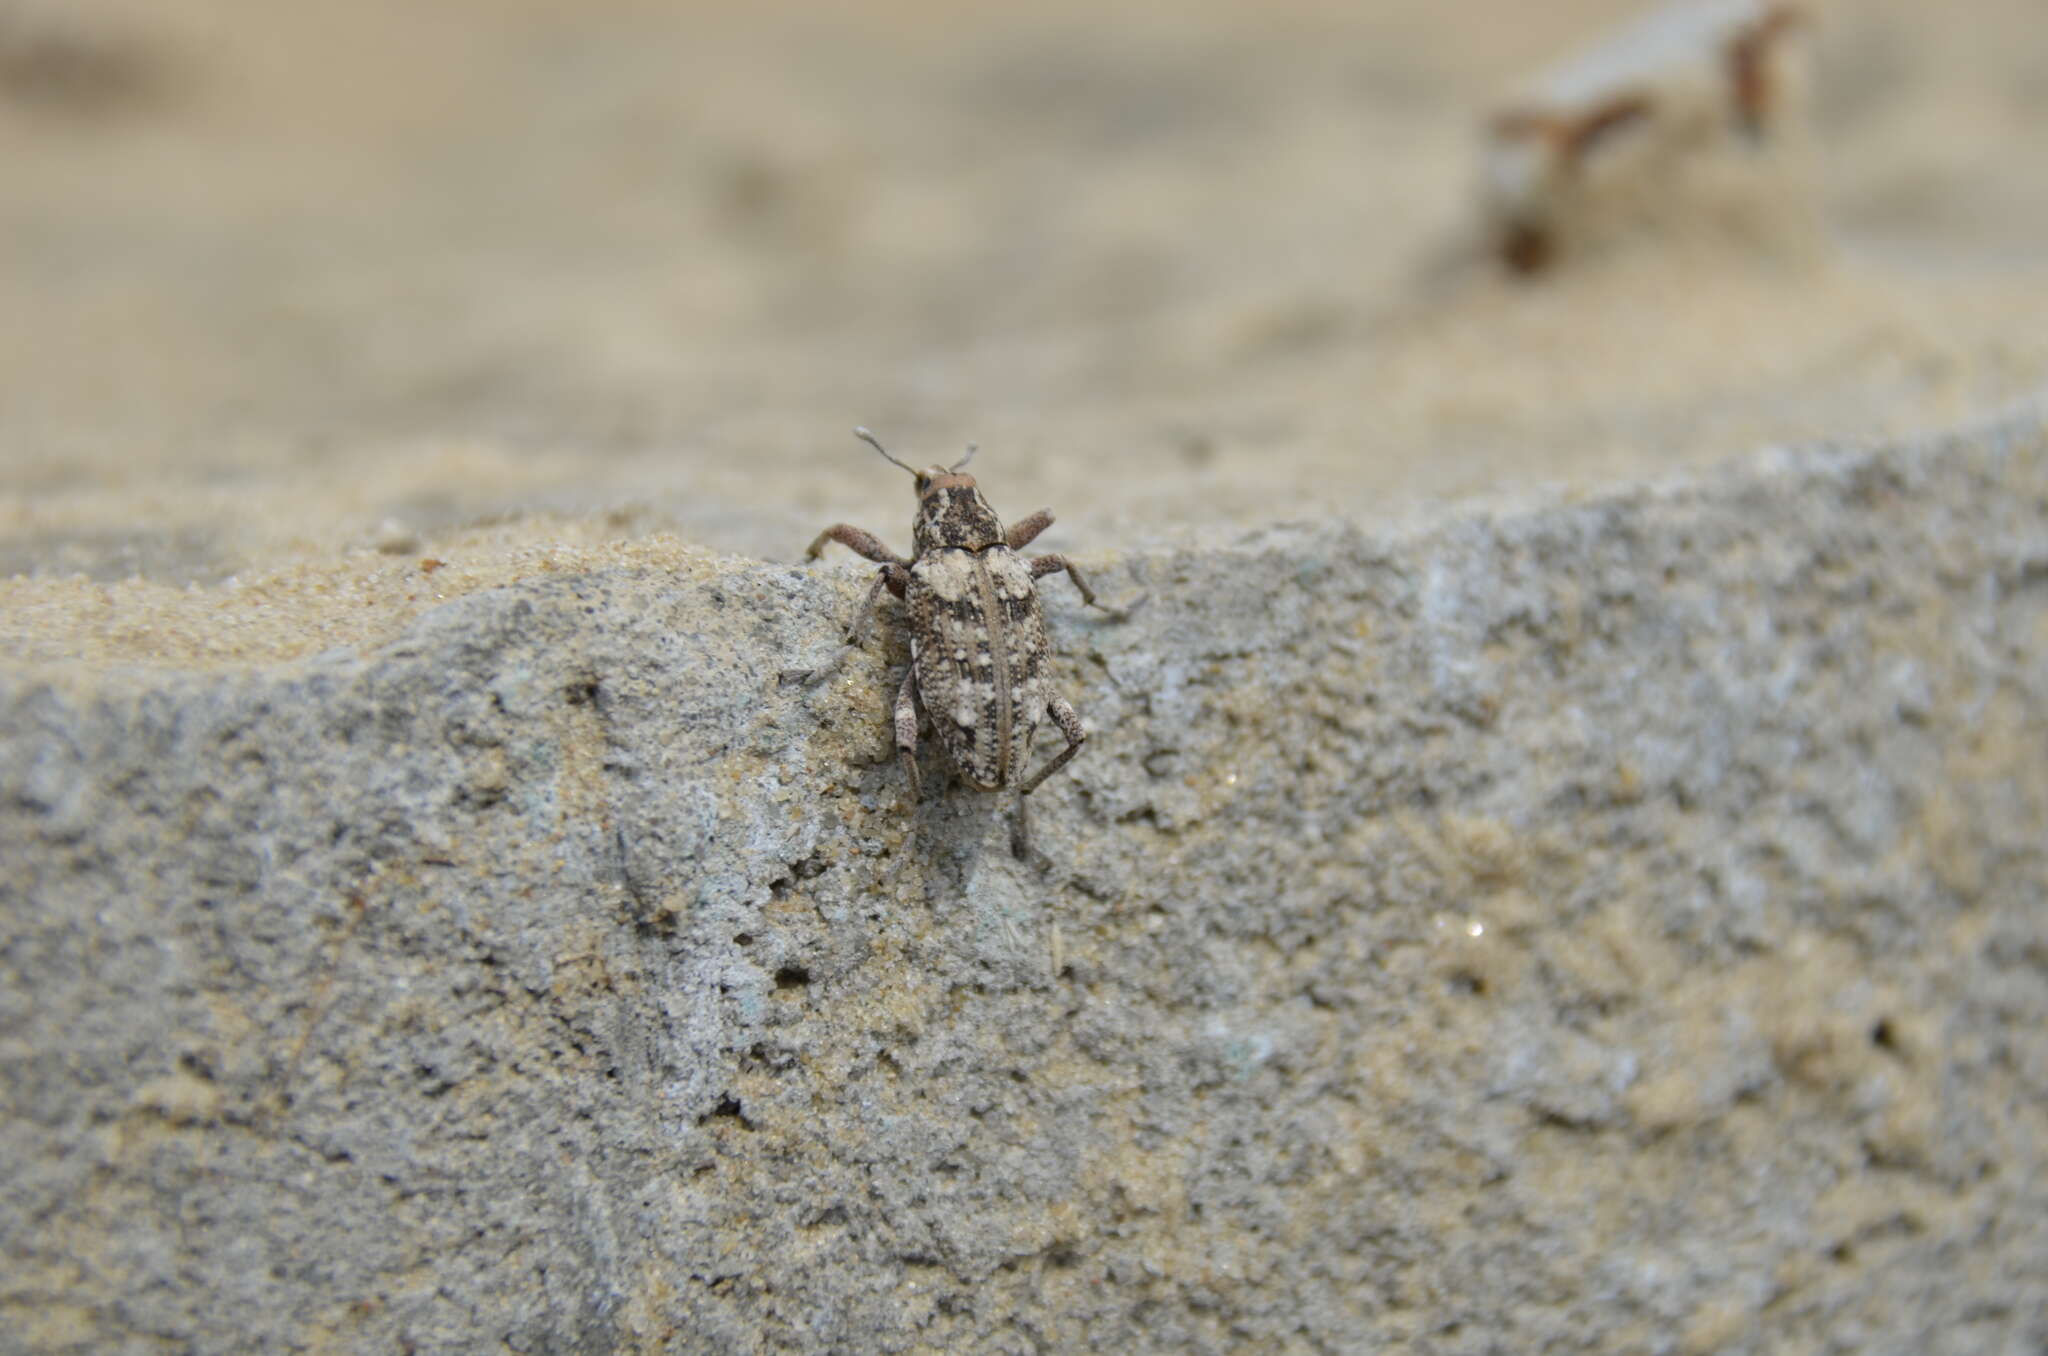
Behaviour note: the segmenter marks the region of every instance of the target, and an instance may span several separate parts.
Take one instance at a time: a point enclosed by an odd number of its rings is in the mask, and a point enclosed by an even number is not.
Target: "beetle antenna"
[[[856,437],[868,443],[887,460],[914,475],[921,474],[915,469],[900,461],[887,452],[872,432],[864,427],[857,427],[853,430]]]
[[[958,471],[966,466],[973,458],[978,450],[978,443],[969,443],[966,447],[965,455],[957,462],[948,468],[949,473]]]

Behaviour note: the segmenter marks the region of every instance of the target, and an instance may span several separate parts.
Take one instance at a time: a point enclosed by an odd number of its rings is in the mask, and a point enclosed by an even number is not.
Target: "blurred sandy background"
[[[1387,524],[1446,500],[1576,494],[1786,442],[1866,439],[1946,425],[2041,387],[2048,357],[2048,18],[2035,0],[1834,3],[1818,26],[1815,131],[1829,252],[1815,260],[1761,255],[1710,237],[1672,240],[1518,283],[1474,253],[1478,127],[1518,82],[1642,6],[1619,3],[1189,3],[1117,14],[1075,3],[982,8],[888,0],[834,6],[657,4],[650,0],[0,1],[0,643],[19,658],[242,660],[375,640],[438,596],[550,564],[696,558],[692,546],[793,560],[821,524],[849,518],[907,545],[908,483],[846,435],[861,421],[920,463],[980,441],[978,472],[1007,516],[1056,507],[1054,547],[1082,553],[1271,519],[1337,514]],[[240,638],[200,643],[176,633],[239,614]]]

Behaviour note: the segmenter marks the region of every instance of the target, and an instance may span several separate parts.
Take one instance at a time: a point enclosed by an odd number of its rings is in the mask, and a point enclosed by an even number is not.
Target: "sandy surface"
[[[918,462],[979,440],[983,481],[1006,514],[1056,507],[1055,547],[1083,553],[1323,514],[1391,526],[1446,503],[1584,494],[1789,441],[1865,439],[1943,426],[2039,388],[2048,369],[2048,43],[2023,0],[1934,8],[1884,0],[1828,8],[1817,40],[1815,194],[1830,236],[1818,257],[1765,255],[1702,230],[1518,284],[1477,258],[1473,186],[1481,118],[1519,82],[1636,7],[1614,3],[1422,5],[1191,5],[1106,26],[1091,6],[979,12],[882,1],[833,10],[497,0],[285,6],[248,0],[83,0],[62,10],[76,78],[40,81],[22,58],[51,6],[0,2],[0,573],[0,648],[34,662],[238,664],[378,643],[438,598],[598,560],[689,567],[709,550],[793,559],[821,524],[843,518],[907,537],[907,486],[845,433],[864,421]]]
[[[1270,528],[1238,548],[1128,551],[1096,579],[1156,596],[1126,622],[1087,618],[1069,589],[1048,589],[1058,681],[1095,734],[1031,803],[1038,862],[1011,856],[1006,800],[953,784],[928,746],[923,802],[909,803],[886,717],[904,641],[892,626],[816,682],[781,681],[789,663],[828,663],[860,578],[638,545],[579,575],[578,549],[456,538],[461,556],[495,549],[523,582],[454,600],[377,652],[234,673],[100,672],[68,683],[0,673],[0,1330],[30,1351],[852,1352],[1979,1353],[2048,1350],[2048,724],[2048,425],[2019,418],[1974,439],[1785,460],[1783,470],[1380,540],[1340,523]],[[387,615],[461,574],[388,560],[374,585],[283,616]]]

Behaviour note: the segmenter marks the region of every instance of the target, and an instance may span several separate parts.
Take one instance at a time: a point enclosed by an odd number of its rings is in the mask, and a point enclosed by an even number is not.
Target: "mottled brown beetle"
[[[914,802],[922,796],[916,757],[920,708],[931,720],[955,768],[976,789],[991,791],[1015,786],[1019,796],[1013,848],[1020,857],[1029,851],[1023,798],[1076,755],[1087,736],[1074,708],[1050,685],[1048,640],[1034,580],[1064,569],[1088,604],[1116,616],[1127,612],[1102,607],[1083,577],[1064,556],[1051,554],[1025,559],[1017,553],[1055,521],[1046,508],[1005,529],[970,476],[962,473],[976,448],[952,466],[915,469],[891,456],[865,427],[854,433],[915,478],[918,509],[913,525],[914,555],[902,559],[870,532],[842,523],[823,531],[806,552],[814,560],[831,540],[882,566],[845,636],[849,647],[861,644],[885,588],[908,603],[912,660],[894,702],[894,739]],[[1048,716],[1065,737],[1066,746],[1029,777],[1024,776],[1035,732]]]

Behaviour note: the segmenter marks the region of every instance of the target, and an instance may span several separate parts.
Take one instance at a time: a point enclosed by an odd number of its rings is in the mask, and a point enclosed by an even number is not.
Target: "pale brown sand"
[[[850,10],[488,0],[353,5],[98,0],[71,6],[84,29],[155,72],[131,94],[71,100],[0,91],[0,572],[0,647],[21,663],[241,665],[384,642],[437,599],[559,568],[704,568],[710,549],[794,559],[819,525],[842,517],[906,537],[907,484],[845,433],[864,421],[920,462],[979,440],[983,481],[1005,513],[1056,506],[1055,546],[1083,553],[1324,513],[1391,525],[1443,503],[1596,493],[1784,442],[1875,439],[1944,426],[2039,389],[2048,370],[2048,41],[2029,2],[1835,4],[1821,24],[1815,129],[1831,248],[1818,260],[1763,256],[1702,230],[1521,285],[1476,262],[1472,189],[1480,118],[1517,81],[1637,7],[1615,3],[1193,6],[1107,25],[1092,5],[985,12],[876,0]]]

